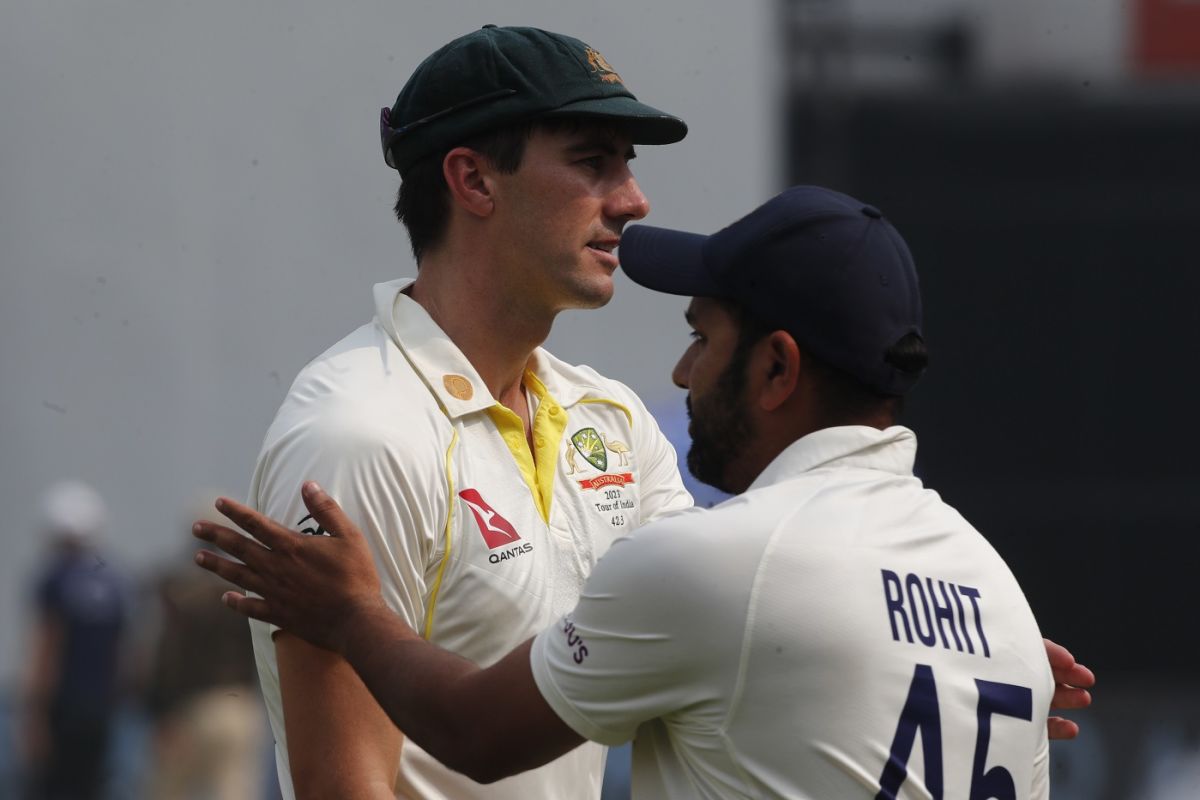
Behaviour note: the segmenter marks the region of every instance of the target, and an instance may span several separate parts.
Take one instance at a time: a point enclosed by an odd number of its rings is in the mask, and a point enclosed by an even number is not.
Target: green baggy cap
[[[381,137],[385,161],[403,175],[420,158],[452,148],[477,134],[535,117],[566,115],[618,120],[637,144],[669,144],[683,139],[688,130],[683,120],[638,101],[611,66],[595,49],[575,38],[534,28],[486,26],[442,46],[418,66],[391,107],[381,111]]]

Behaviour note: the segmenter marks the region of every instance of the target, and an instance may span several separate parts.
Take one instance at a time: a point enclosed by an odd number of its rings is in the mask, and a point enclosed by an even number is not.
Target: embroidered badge
[[[457,399],[466,401],[471,399],[473,395],[473,388],[469,380],[463,376],[455,374],[448,374],[443,376],[443,382],[444,386],[451,396]]]
[[[600,53],[589,47],[586,51],[589,66],[592,68],[593,73],[597,74],[600,80],[609,83],[624,84],[620,76]]]
[[[570,439],[572,445],[591,465],[602,472],[606,470],[608,465],[607,455],[602,436],[592,427],[586,427],[575,432]],[[567,460],[572,473],[575,473],[574,454],[568,449]]]
[[[618,440],[609,440],[605,434],[601,432],[600,437],[604,447],[618,456],[620,466],[629,466],[628,455],[632,449],[626,444]]]

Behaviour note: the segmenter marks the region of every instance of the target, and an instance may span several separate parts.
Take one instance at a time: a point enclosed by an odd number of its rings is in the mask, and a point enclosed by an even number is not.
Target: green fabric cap
[[[572,115],[618,120],[638,144],[667,144],[681,140],[688,130],[684,121],[638,101],[611,66],[595,49],[572,37],[533,28],[486,26],[440,47],[417,67],[391,108],[381,110],[381,138],[386,162],[402,174],[420,158],[452,148],[474,135],[534,117]]]

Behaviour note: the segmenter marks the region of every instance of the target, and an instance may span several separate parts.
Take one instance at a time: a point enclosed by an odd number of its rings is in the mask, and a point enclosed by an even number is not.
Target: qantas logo
[[[468,505],[473,513],[482,535],[489,549],[493,549],[513,544],[521,538],[512,525],[485,502],[477,490],[473,489],[463,489],[459,494],[460,498]]]

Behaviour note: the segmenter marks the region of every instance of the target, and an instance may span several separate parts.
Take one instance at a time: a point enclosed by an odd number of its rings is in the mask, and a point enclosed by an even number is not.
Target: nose
[[[688,347],[675,366],[672,372],[672,382],[678,387],[684,389],[689,389],[689,380],[690,370],[693,358],[694,345]]]
[[[610,196],[609,213],[610,217],[627,221],[643,219],[649,212],[650,208],[648,200],[630,171],[626,168],[626,173],[623,180],[614,190]]]

